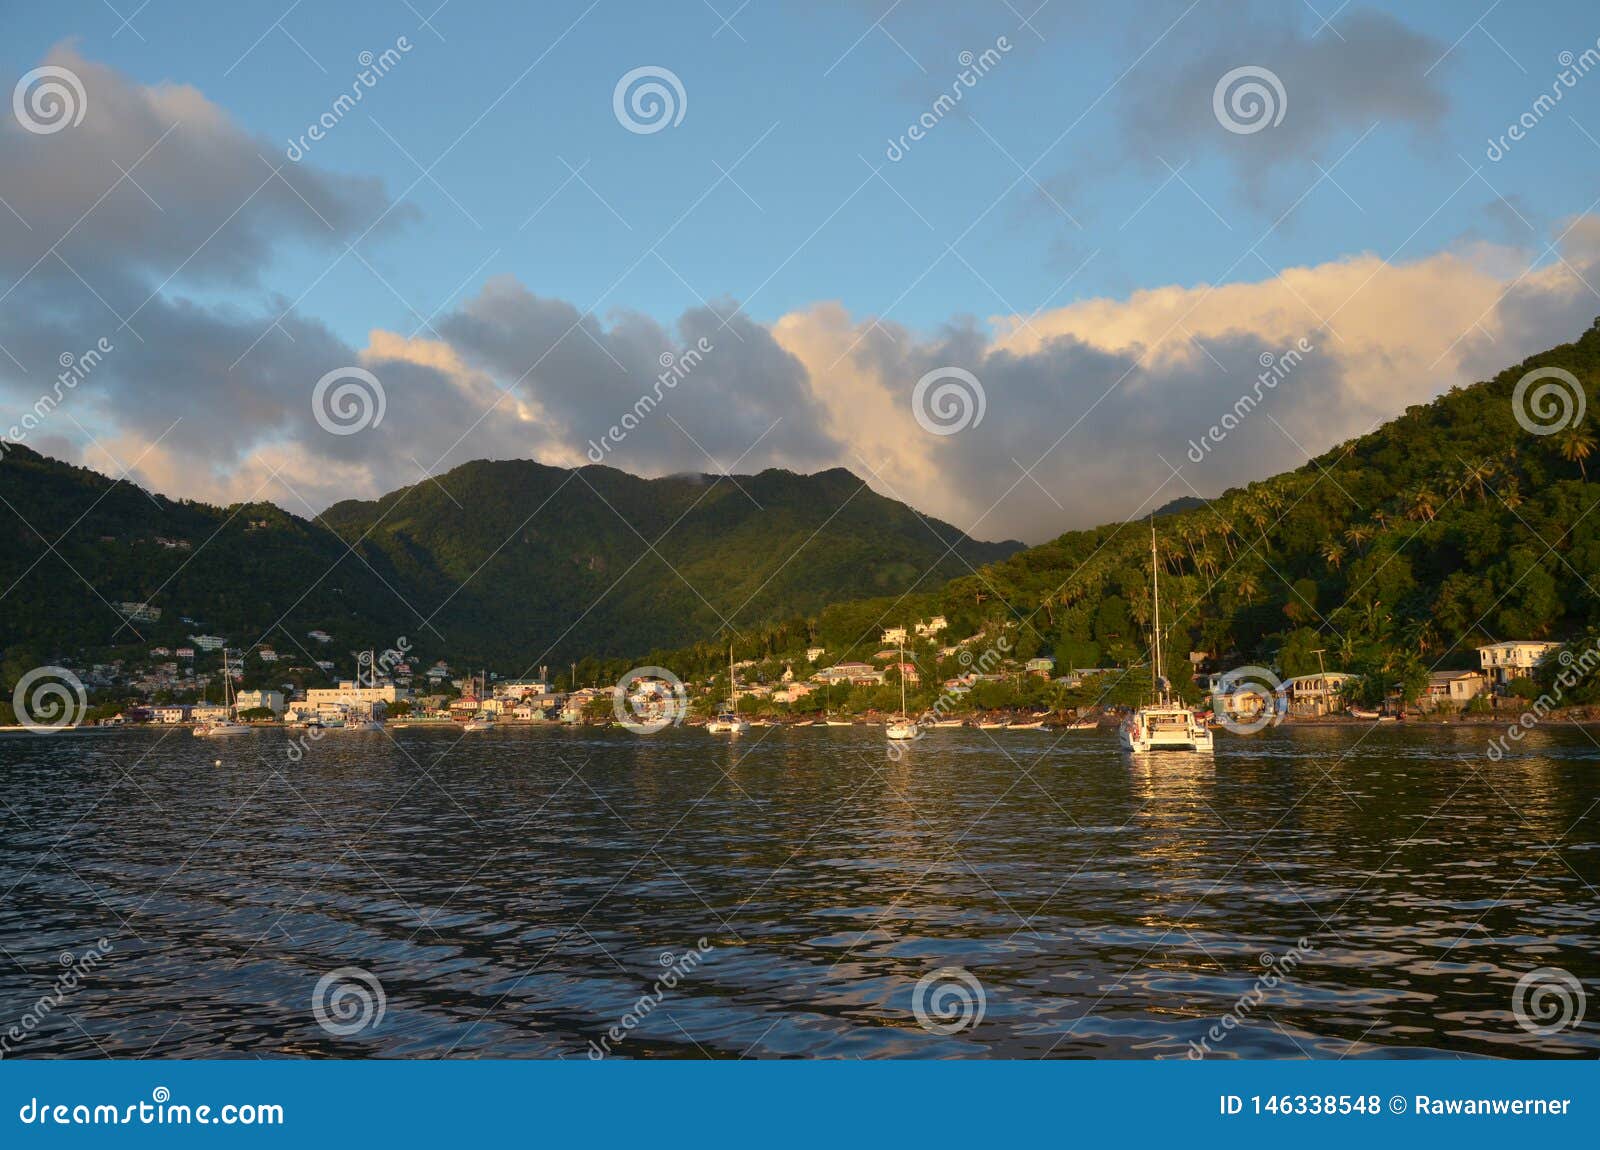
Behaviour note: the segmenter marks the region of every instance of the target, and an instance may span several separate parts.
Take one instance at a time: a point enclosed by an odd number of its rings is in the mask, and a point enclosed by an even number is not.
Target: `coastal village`
[[[88,720],[105,725],[205,725],[223,721],[336,728],[381,722],[611,725],[631,715],[660,714],[673,692],[648,675],[634,681],[626,698],[615,682],[581,682],[576,664],[566,674],[511,677],[422,658],[402,639],[398,650],[335,652],[335,636],[315,628],[290,652],[263,645],[235,652],[225,636],[196,632],[181,646],[154,646],[138,667],[123,659],[74,669],[98,702]],[[1011,658],[1005,637],[979,634],[951,643],[947,617],[938,614],[907,626],[884,627],[870,656],[833,659],[825,646],[810,646],[785,656],[731,661],[732,680],[719,674],[682,682],[677,720],[697,725],[735,699],[739,713],[759,724],[876,722],[896,710],[901,684],[946,724],[1036,729],[1052,722],[1091,727],[1136,703],[1149,666],[1060,668],[1052,657]],[[1271,674],[1271,690],[1229,694],[1230,671],[1216,668],[1208,652],[1188,655],[1197,706],[1231,708],[1231,717],[1250,720],[1270,705],[1284,721],[1492,715],[1507,697],[1531,697],[1526,685],[1561,644],[1550,640],[1513,640],[1477,647],[1479,669],[1434,670],[1412,698],[1396,694],[1377,709],[1356,708],[1350,691],[1358,676],[1333,669],[1283,679]],[[130,617],[154,623],[156,608],[131,603],[118,605]]]

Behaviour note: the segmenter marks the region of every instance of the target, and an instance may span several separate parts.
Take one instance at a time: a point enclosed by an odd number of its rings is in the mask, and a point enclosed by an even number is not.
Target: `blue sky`
[[[188,84],[274,162],[356,79],[360,55],[408,42],[402,60],[285,175],[377,189],[360,207],[383,226],[339,222],[333,242],[287,231],[254,253],[248,275],[154,274],[162,299],[230,316],[293,313],[366,355],[370,331],[436,335],[492,281],[592,314],[599,333],[637,314],[660,325],[670,347],[686,313],[705,307],[769,328],[835,300],[851,322],[928,349],[995,335],[990,320],[1203,285],[1283,283],[1282,272],[1370,255],[1401,265],[1458,252],[1511,283],[1523,269],[1556,266],[1549,252],[1600,191],[1600,78],[1582,77],[1549,115],[1495,163],[1484,150],[1557,79],[1560,53],[1595,47],[1600,19],[1580,2],[1521,5],[1160,2],[1136,6],[1015,2],[632,3],[580,0],[524,5],[419,0],[335,5],[111,3],[11,6],[0,62],[7,83],[64,50],[143,89]],[[1223,131],[1209,106],[1213,79],[1242,64],[1272,70],[1286,91],[1282,122],[1248,134]],[[671,70],[685,91],[682,122],[646,135],[625,130],[612,111],[616,81],[641,65]],[[1009,49],[897,163],[885,149],[957,82],[962,52],[981,53],[1004,40]],[[755,450],[742,465],[873,465],[866,445],[830,453],[808,442]],[[1292,453],[1241,448],[1237,468],[1204,478],[1207,490],[1302,460]],[[684,444],[614,463],[646,474],[693,464],[698,453]],[[885,470],[915,488],[948,461],[929,455]],[[1033,503],[1002,519],[1006,528],[1044,514],[1055,528],[1084,516]],[[981,508],[943,491],[925,501],[957,521]],[[1502,364],[1515,345],[1449,364],[1459,373]],[[266,370],[276,334],[228,373]],[[577,420],[561,436],[569,463],[593,429]],[[727,465],[750,435],[704,453]],[[112,416],[86,412],[85,427],[117,435]],[[230,459],[241,468],[261,445],[238,443]],[[839,360],[805,364],[810,383]],[[174,471],[135,473],[170,486]],[[165,143],[139,171],[160,169]],[[353,240],[361,258],[335,258]]]
[[[408,196],[426,219],[369,258],[414,308],[431,312],[465,276],[512,272],[539,292],[669,317],[702,298],[734,297],[763,321],[818,300],[838,299],[854,311],[890,315],[923,329],[962,313],[980,316],[1163,284],[1214,281],[1283,208],[1218,154],[1230,139],[1196,139],[1132,155],[1117,115],[1117,77],[1170,24],[1173,29],[1118,86],[1135,89],[1180,60],[1223,5],[1156,5],[1114,25],[1048,5],[1032,33],[1005,4],[899,6],[876,32],[870,5],[749,3],[726,28],[709,5],[564,2],[492,7],[457,0],[421,26],[438,1],[303,6],[283,16],[286,1],[199,6],[154,0],[125,28],[107,5],[21,6],[7,18],[6,70],[22,73],[60,39],[144,82],[192,83],[249,127],[284,145],[318,117],[359,70],[357,57],[407,36],[415,49],[311,155],[317,165],[377,177],[396,194],[438,155],[445,159]],[[1324,182],[1261,249],[1274,268],[1399,247],[1468,172],[1457,155],[1474,160],[1557,71],[1556,51],[1592,45],[1600,24],[1582,3],[1502,6],[1469,32],[1484,3],[1375,5],[1450,49],[1434,73],[1452,108],[1435,129],[1381,124],[1335,175],[1351,198]],[[1494,186],[1541,229],[1586,205],[1600,153],[1563,118],[1492,173]],[[956,53],[989,47],[1002,34],[1015,47],[963,103],[993,141],[959,117],[946,120],[885,176],[906,199],[869,176],[887,147],[961,71]],[[610,110],[614,80],[642,62],[672,68],[688,93],[682,125],[649,136],[621,131]],[[304,302],[354,339],[374,323],[403,324],[407,309],[358,263],[330,275]],[[1506,239],[1506,220],[1489,188],[1477,185],[1434,214],[1406,249],[1426,253],[1475,233]],[[1270,174],[1271,188],[1303,189],[1361,134],[1354,127]],[[267,283],[295,298],[326,261],[284,258]],[[754,143],[745,160],[661,243],[661,255],[612,283]],[[1077,229],[1008,158],[1029,167],[1080,116],[1084,117],[1031,173],[1085,229]],[[1165,158],[1195,190],[1172,181],[1127,228],[1127,216],[1166,180]],[[1311,7],[1283,4],[1301,30],[1320,25]],[[948,255],[914,288],[911,283],[960,235],[962,261]],[[1098,250],[1070,286],[1051,297],[1067,274]],[[1234,269],[1233,278],[1260,278],[1254,259]],[[594,189],[569,180],[563,157]],[[1581,102],[1592,116],[1600,91]],[[137,0],[115,0],[125,16]]]

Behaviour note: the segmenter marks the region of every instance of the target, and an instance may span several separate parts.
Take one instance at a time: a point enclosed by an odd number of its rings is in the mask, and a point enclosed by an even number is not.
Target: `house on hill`
[[[1478,648],[1483,671],[1495,685],[1502,687],[1517,678],[1530,678],[1541,660],[1561,646],[1558,642],[1534,640],[1513,640],[1490,644]]]

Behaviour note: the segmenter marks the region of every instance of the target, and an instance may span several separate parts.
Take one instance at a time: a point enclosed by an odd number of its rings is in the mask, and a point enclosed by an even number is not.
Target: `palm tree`
[[[1330,540],[1323,543],[1321,553],[1328,566],[1334,570],[1338,570],[1345,555],[1345,548],[1336,542]]]
[[[1356,524],[1348,528],[1344,534],[1346,541],[1359,550],[1363,549],[1365,545],[1372,537],[1374,532],[1371,527],[1361,524]]]
[[[1561,456],[1568,462],[1576,462],[1580,469],[1580,474],[1584,481],[1587,479],[1585,461],[1596,449],[1596,438],[1583,426],[1575,425],[1561,432],[1556,438],[1555,445]]]
[[[1243,572],[1238,575],[1236,581],[1236,589],[1240,599],[1247,604],[1253,603],[1256,598],[1260,593],[1260,584],[1258,579],[1253,573]]]

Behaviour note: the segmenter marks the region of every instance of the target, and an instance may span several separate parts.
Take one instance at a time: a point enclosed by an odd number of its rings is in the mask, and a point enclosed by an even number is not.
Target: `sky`
[[[270,500],[298,514],[434,478],[476,457],[605,464],[642,475],[847,467],[875,488],[984,538],[1042,539],[1281,472],[1454,386],[1484,378],[1588,327],[1600,300],[1600,14],[1587,4],[1156,1],[1115,7],[1064,0],[880,0],[500,3],[424,0],[331,5],[113,0],[45,6],[1,1],[7,34],[0,46],[0,303],[0,437],[174,495],[220,502]],[[1246,394],[1251,414],[1212,434]]]

